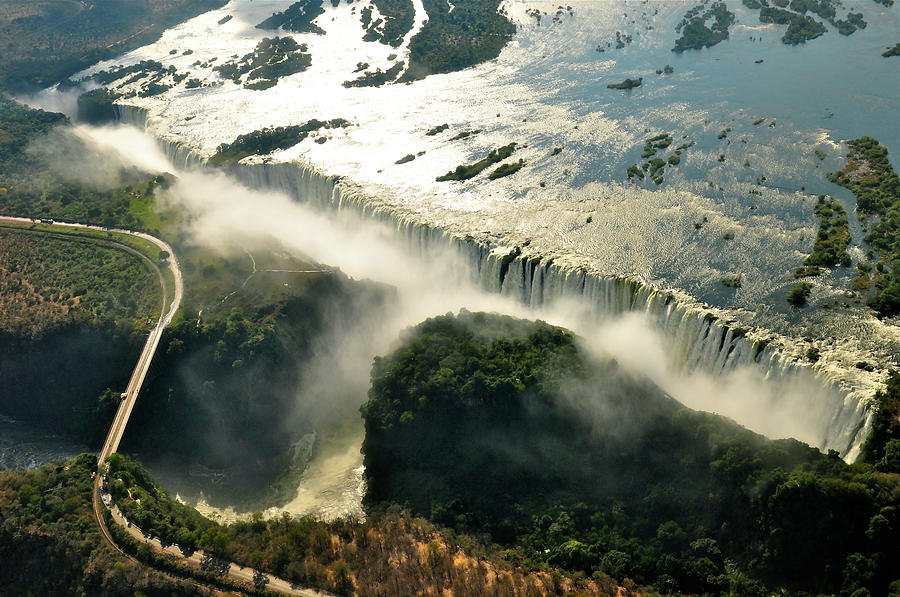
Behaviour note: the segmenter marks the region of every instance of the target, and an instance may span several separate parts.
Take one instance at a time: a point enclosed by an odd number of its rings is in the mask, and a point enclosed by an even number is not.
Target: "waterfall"
[[[803,349],[790,339],[761,330],[748,331],[729,321],[727,312],[699,304],[690,297],[674,291],[663,291],[635,280],[604,276],[558,264],[522,247],[487,246],[470,237],[459,237],[439,228],[423,224],[376,203],[358,185],[340,177],[328,176],[303,163],[273,163],[266,160],[250,160],[229,166],[226,172],[251,188],[281,191],[299,202],[311,202],[322,208],[353,210],[392,226],[413,252],[424,255],[449,248],[460,256],[472,281],[485,290],[507,296],[533,308],[546,307],[561,299],[576,299],[589,306],[592,314],[600,318],[641,311],[663,335],[673,368],[685,373],[702,372],[713,375],[726,375],[748,369],[756,372],[772,389],[770,399],[759,406],[789,416],[799,416],[811,430],[803,440],[823,450],[835,449],[847,461],[855,460],[871,425],[872,413],[869,408],[873,385],[860,382],[854,371],[839,366],[814,368],[801,360]],[[144,110],[121,104],[118,114],[123,122],[147,129],[156,137],[169,159],[177,168],[201,168],[205,160],[192,148],[154,133]]]

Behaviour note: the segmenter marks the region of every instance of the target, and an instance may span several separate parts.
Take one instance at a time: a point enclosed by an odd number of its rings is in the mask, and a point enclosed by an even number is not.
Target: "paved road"
[[[163,310],[158,321],[150,333],[138,360],[115,418],[100,453],[98,461],[103,463],[109,455],[117,451],[126,426],[162,335],[164,329],[171,321],[180,306],[183,295],[183,282],[180,268],[173,250],[167,243],[150,235],[122,230],[113,229],[114,232],[129,234],[148,240],[170,255],[165,266],[169,268],[174,275],[175,284],[174,295],[168,310],[164,310],[168,300],[164,284],[163,288]],[[86,227],[92,229],[97,227]]]
[[[102,465],[111,453],[116,452],[165,327],[170,324],[180,305],[183,295],[183,282],[181,270],[172,247],[160,239],[147,234],[120,229],[107,229],[102,227],[73,223],[53,222],[59,226],[125,234],[145,239],[170,255],[165,264],[153,263],[158,270],[163,291],[162,308],[159,319],[151,331],[140,355],[112,425],[99,455],[98,462]],[[113,520],[137,540],[148,543],[157,551],[171,554],[182,559],[190,566],[199,569],[204,553],[198,550],[188,557],[175,545],[164,546],[157,538],[147,538],[135,525],[130,525],[108,495],[101,492],[101,474],[97,474],[94,485],[93,500],[94,513],[103,535],[112,546],[125,557],[134,560],[116,544],[103,519],[101,501],[113,516]],[[304,597],[329,597],[326,593],[294,586],[291,582],[266,574],[266,588],[279,593]],[[239,566],[233,563],[227,563],[227,576],[253,585],[256,570]],[[168,267],[174,276],[174,294],[170,303],[160,266]],[[0,217],[0,224],[4,221],[30,225],[34,221],[28,218]]]
[[[108,229],[97,226],[53,221],[53,225],[99,231],[107,231],[139,237],[152,243],[170,255],[165,264],[153,263],[159,273],[163,294],[161,315],[149,335],[137,363],[97,461],[102,465],[111,453],[116,452],[165,327],[170,324],[180,305],[183,295],[183,284],[182,273],[173,249],[162,240],[147,234],[120,229]],[[103,535],[113,548],[129,559],[137,561],[122,550],[115,542],[104,522],[101,503],[112,513],[113,520],[137,540],[148,543],[154,550],[174,555],[180,558],[189,566],[199,569],[204,553],[198,550],[188,557],[175,545],[164,546],[157,538],[145,537],[141,530],[129,524],[116,505],[112,503],[110,495],[102,492],[101,487],[102,472],[95,477],[93,497],[93,510]],[[304,597],[330,597],[327,593],[297,587],[282,579],[266,574],[266,588],[279,593]],[[233,579],[253,584],[257,571],[228,562],[226,573]],[[160,266],[168,267],[173,274],[175,283],[174,294],[170,303]],[[20,224],[32,224],[32,218],[0,217],[0,223],[5,221]]]

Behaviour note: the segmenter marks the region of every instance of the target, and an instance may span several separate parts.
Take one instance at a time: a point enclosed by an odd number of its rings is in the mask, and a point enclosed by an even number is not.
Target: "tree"
[[[811,284],[804,282],[800,282],[795,285],[787,295],[787,301],[792,305],[796,307],[801,307],[806,304],[806,300],[812,288]]]
[[[884,451],[884,455],[876,464],[876,468],[883,472],[896,473],[900,473],[900,439],[891,439],[886,445]]]
[[[332,579],[333,577],[334,590],[338,595],[347,596],[353,595],[354,591],[354,584],[350,576],[350,571],[348,565],[342,560],[337,560],[331,567]]]

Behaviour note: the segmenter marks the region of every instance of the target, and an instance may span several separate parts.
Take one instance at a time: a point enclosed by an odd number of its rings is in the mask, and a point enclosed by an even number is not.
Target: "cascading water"
[[[546,308],[561,300],[579,300],[598,320],[629,313],[642,313],[653,327],[662,333],[670,366],[686,375],[699,372],[720,377],[748,372],[766,385],[766,395],[753,403],[753,409],[769,409],[773,417],[802,417],[806,432],[799,438],[824,450],[835,449],[849,462],[856,458],[872,420],[868,404],[873,389],[854,382],[847,370],[839,368],[812,368],[798,361],[790,339],[745,330],[727,321],[728,314],[694,303],[690,297],[661,291],[641,282],[605,276],[561,265],[539,255],[529,254],[527,247],[488,246],[469,237],[463,239],[433,226],[425,225],[377,204],[352,182],[323,174],[301,163],[272,163],[262,160],[230,166],[229,173],[250,188],[280,191],[298,201],[338,210],[350,209],[391,225],[415,254],[426,255],[451,248],[466,263],[469,277],[485,290],[507,296],[533,308]],[[170,161],[178,168],[202,168],[204,159],[188,146],[155,135]],[[143,110],[123,105],[117,110],[121,121],[154,132]],[[719,408],[715,403],[698,406],[683,399],[689,405],[717,410],[754,429],[753,424],[739,415],[740,408]],[[723,391],[717,398],[722,404],[744,398]]]

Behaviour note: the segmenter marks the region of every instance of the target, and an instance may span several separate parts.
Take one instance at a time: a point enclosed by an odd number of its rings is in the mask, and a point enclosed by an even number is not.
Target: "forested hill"
[[[59,0],[52,1],[32,0],[4,0],[0,5],[0,45],[3,49],[3,58],[0,62],[0,89],[15,92],[32,92],[53,84],[101,60],[113,57],[153,41],[167,28],[210,10],[223,6],[227,0]]]
[[[773,589],[880,596],[900,587],[894,562],[900,558],[896,537],[900,524],[900,475],[879,472],[869,465],[847,465],[833,452],[825,455],[795,440],[770,441],[723,418],[683,408],[647,382],[622,372],[613,361],[595,362],[580,349],[572,333],[545,324],[519,321],[499,316],[464,312],[428,320],[411,330],[398,350],[374,363],[369,401],[362,407],[367,432],[364,445],[368,507],[397,502],[440,523],[468,532],[485,533],[508,549],[507,556],[515,562],[556,564],[566,569],[635,580],[666,594],[673,592],[761,595]]]

